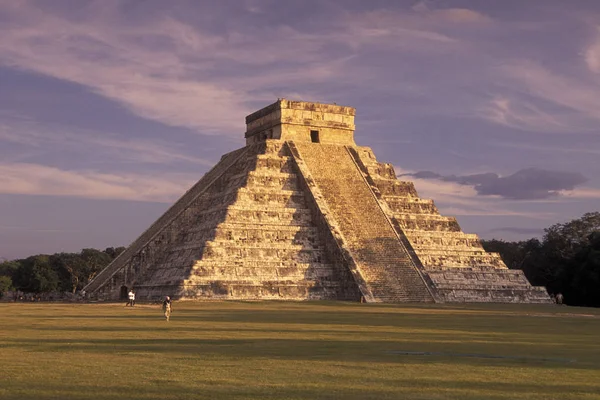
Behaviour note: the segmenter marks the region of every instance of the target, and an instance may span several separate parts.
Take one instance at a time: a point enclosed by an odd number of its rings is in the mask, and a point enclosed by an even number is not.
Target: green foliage
[[[20,263],[16,261],[6,261],[2,263],[0,263],[0,276],[2,276],[13,277],[16,271],[20,266]]]
[[[13,285],[12,284],[12,279],[8,276],[0,276],[0,298],[2,298],[3,297],[5,292],[12,289]]]
[[[0,276],[10,277],[16,289],[28,292],[70,291],[74,293],[82,288],[113,260],[113,255],[116,256],[122,252],[124,248],[111,248],[101,251],[94,249],[84,249],[79,253],[56,253],[52,255],[39,255],[30,257],[26,259],[9,261],[0,264]]]
[[[49,292],[59,289],[60,282],[58,273],[52,266],[49,261],[50,257],[47,255],[36,255],[20,261],[20,268],[15,272],[14,279],[14,283],[16,287],[24,291],[33,292]]]

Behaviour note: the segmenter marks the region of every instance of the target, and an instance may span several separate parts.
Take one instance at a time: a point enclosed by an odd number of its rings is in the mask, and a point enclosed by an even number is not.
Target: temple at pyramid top
[[[354,138],[354,120],[356,109],[351,107],[329,104],[299,101],[292,101],[285,99],[278,99],[278,101],[251,114],[246,117],[246,144],[249,145],[271,139],[275,139],[328,144],[355,145]]]
[[[246,117],[246,145],[227,154],[108,266],[85,287],[90,297],[99,300],[116,300],[125,296],[132,287],[140,300],[157,300],[167,295],[180,299],[323,300],[327,299],[375,302],[551,302],[545,288],[531,286],[521,270],[509,270],[498,254],[486,252],[476,234],[463,233],[455,217],[441,215],[432,200],[420,198],[413,183],[399,180],[392,164],[379,162],[370,148],[356,145],[354,139],[355,108],[336,105],[281,99]]]

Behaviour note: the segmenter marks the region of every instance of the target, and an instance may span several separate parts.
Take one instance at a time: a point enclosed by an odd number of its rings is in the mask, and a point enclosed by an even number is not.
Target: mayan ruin
[[[419,198],[413,183],[398,180],[392,164],[378,162],[371,148],[355,144],[355,108],[342,106],[282,99],[246,117],[246,146],[227,154],[85,288],[90,298],[98,300],[118,300],[133,287],[139,300],[154,300],[168,295],[178,299],[321,300],[325,299],[374,302],[502,302],[551,303],[545,288],[531,286],[522,271],[508,269],[498,254],[485,252],[476,234],[463,233],[455,218],[440,215],[433,200]]]

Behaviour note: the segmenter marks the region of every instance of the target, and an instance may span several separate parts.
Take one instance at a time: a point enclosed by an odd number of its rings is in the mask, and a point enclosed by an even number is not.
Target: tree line
[[[485,251],[499,252],[509,269],[522,269],[529,281],[536,286],[544,286],[552,294],[563,293],[565,304],[583,306],[600,307],[600,212],[593,212],[566,223],[553,225],[546,229],[542,239],[533,238],[525,241],[512,242],[494,239],[482,241]],[[58,291],[74,293],[81,289],[125,249],[125,247],[111,248],[102,251],[94,249],[84,249],[79,253],[58,253],[51,255],[37,255],[22,259],[0,263],[0,294],[13,289],[33,293],[40,293]]]
[[[522,269],[532,285],[546,287],[550,294],[563,294],[565,304],[580,306],[600,307],[600,212],[585,213],[581,218],[566,223],[553,225],[546,229],[542,239],[533,238],[525,241],[511,242],[500,240],[482,240],[485,251],[499,252],[509,269]]]
[[[102,251],[89,248],[77,253],[57,253],[50,255],[39,254],[23,259],[8,261],[0,263],[0,298],[5,291],[14,290],[31,293],[66,292],[75,293],[86,285],[115,258],[126,248],[124,247],[115,248],[111,247]]]

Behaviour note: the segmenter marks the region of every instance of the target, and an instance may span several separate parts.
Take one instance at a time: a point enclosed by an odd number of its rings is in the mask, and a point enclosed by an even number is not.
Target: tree
[[[525,256],[523,249],[522,242],[508,242],[503,240],[493,239],[491,240],[482,240],[481,242],[485,250],[489,252],[496,252],[500,254],[507,267],[511,269],[521,269]]]
[[[21,264],[17,261],[7,261],[0,263],[0,276],[6,276],[12,278],[17,270],[19,269],[20,265]]]
[[[90,281],[112,261],[112,259],[109,254],[99,251],[95,249],[83,249],[80,255],[85,265],[85,285]]]
[[[60,287],[62,291],[69,291],[75,293],[80,284],[82,269],[84,269],[84,263],[78,253],[58,253],[50,256],[50,263],[59,275],[61,283]]]
[[[13,283],[18,289],[29,292],[47,292],[57,290],[60,282],[58,273],[52,267],[49,261],[49,255],[36,255],[20,261],[20,267],[15,273]]]
[[[79,253],[58,253],[50,257],[50,262],[61,278],[61,289],[70,291],[74,293],[78,290],[82,289],[97,273],[103,269],[110,263],[111,259],[110,255],[95,249],[84,249]]]
[[[573,258],[577,252],[590,244],[590,237],[593,232],[600,231],[600,212],[585,213],[582,217],[563,224],[557,224],[545,229],[544,242],[548,256],[557,260],[567,260]]]
[[[11,290],[13,286],[12,283],[12,279],[8,276],[0,276],[0,298],[2,298],[3,297],[5,292]]]
[[[538,265],[536,273],[544,277],[545,283],[543,283],[551,292],[556,293],[560,292],[565,294],[565,301],[571,304],[572,292],[570,289],[571,281],[575,275],[573,269],[576,268],[574,260],[579,253],[590,246],[590,238],[592,233],[596,231],[600,231],[600,212],[585,213],[581,218],[573,220],[563,224],[556,224],[546,229],[542,244],[541,252],[542,256]]]
[[[568,299],[570,304],[598,307],[600,306],[600,231],[596,231],[588,236],[589,245],[581,249],[572,259],[565,275],[566,284],[565,285],[565,298]]]
[[[126,248],[127,247],[116,247],[118,248],[109,247],[104,250],[104,253],[108,254],[111,258],[111,260],[115,259],[118,255],[122,253]]]

